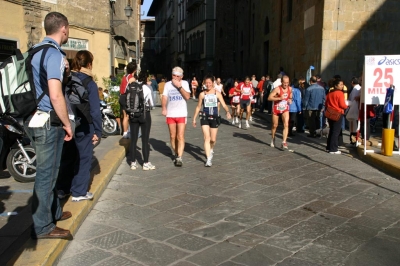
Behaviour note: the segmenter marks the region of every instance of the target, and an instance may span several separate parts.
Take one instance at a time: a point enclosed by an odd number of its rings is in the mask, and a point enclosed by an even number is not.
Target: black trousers
[[[304,126],[304,111],[306,110],[302,110],[302,113],[298,115],[297,116],[297,120],[296,131],[299,132],[304,132],[303,128]]]
[[[296,124],[297,126],[297,112],[290,112],[289,115],[289,134],[292,134],[292,129]],[[296,129],[297,131],[297,128]]]
[[[149,161],[149,152],[150,154],[149,138],[151,127],[151,122],[152,122],[150,113],[148,110],[145,115],[145,121],[144,123],[134,122],[129,121],[130,129],[130,140],[131,140],[129,152],[130,158],[130,162],[135,162],[136,158],[137,139],[138,139],[139,128],[140,126],[142,137],[142,154],[144,163],[150,162]]]
[[[340,136],[342,133],[342,127],[341,129],[342,122],[342,118],[344,116],[341,116],[341,117],[338,121],[334,121],[330,119],[328,119],[329,127],[330,127],[329,134],[328,136],[326,149],[330,151],[331,152],[337,152],[340,140],[339,141]]]

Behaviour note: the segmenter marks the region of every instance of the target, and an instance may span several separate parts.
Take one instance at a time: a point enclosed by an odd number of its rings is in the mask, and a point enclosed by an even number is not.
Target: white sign
[[[400,105],[400,55],[375,55],[373,56],[365,56],[364,75],[364,80],[362,85],[364,89],[363,92],[364,97],[363,98],[365,104],[378,104],[383,105],[385,101],[386,90],[392,83],[396,88],[394,94],[393,105]]]
[[[83,50],[88,50],[88,40],[80,39],[69,38],[67,43],[62,45],[62,48],[66,50],[74,50],[78,51]]]

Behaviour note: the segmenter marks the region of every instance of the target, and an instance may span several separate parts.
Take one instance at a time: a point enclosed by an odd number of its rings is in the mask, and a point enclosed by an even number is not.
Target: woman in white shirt
[[[141,86],[143,90],[143,95],[145,107],[143,112],[140,118],[135,118],[130,115],[129,123],[130,127],[131,140],[130,147],[130,155],[131,169],[136,170],[139,166],[139,165],[136,159],[136,150],[139,128],[141,129],[142,144],[143,166],[143,170],[154,170],[156,167],[149,162],[149,152],[150,154],[149,138],[152,120],[151,119],[150,110],[154,105],[152,97],[152,91],[151,87],[147,83],[147,76],[146,71],[141,71],[138,78],[138,82]],[[136,81],[132,77],[129,81],[130,84]]]

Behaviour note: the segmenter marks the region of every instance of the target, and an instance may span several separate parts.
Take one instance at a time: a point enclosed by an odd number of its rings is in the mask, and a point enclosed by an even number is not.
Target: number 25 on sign
[[[365,88],[364,93],[364,100],[366,104],[383,104],[385,99],[386,92],[386,88],[389,88],[391,84],[400,86],[400,80],[399,76],[400,72],[400,55],[377,55],[373,56],[365,56],[364,75],[364,81],[362,85]]]

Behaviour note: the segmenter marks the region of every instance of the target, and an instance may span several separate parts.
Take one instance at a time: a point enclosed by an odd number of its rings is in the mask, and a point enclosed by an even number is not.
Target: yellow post
[[[383,128],[382,131],[382,138],[381,153],[386,156],[392,156],[393,152],[394,138],[395,133],[395,129],[387,129]]]

